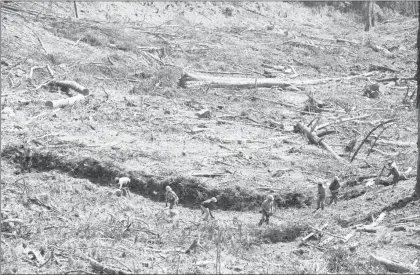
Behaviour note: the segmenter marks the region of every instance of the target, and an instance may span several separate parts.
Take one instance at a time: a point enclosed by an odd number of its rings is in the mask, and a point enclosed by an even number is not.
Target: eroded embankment
[[[217,208],[224,210],[230,210],[239,211],[252,210],[258,208],[266,197],[267,193],[258,192],[254,190],[242,188],[238,186],[222,189],[211,189],[207,188],[198,180],[194,178],[188,178],[180,176],[163,179],[159,176],[147,175],[139,171],[128,171],[116,166],[112,163],[106,162],[102,162],[92,158],[69,158],[50,151],[36,150],[32,150],[32,168],[41,171],[57,170],[67,173],[71,176],[79,178],[85,178],[96,184],[105,185],[113,185],[112,181],[115,177],[126,176],[130,177],[131,183],[129,187],[131,192],[144,196],[156,201],[165,201],[165,186],[169,185],[178,195],[180,200],[180,204],[190,208],[197,208],[203,200],[214,196],[218,199]],[[307,192],[289,191],[285,190],[280,193],[271,193],[275,198],[276,206],[285,208],[292,207],[300,208],[311,205],[313,198],[311,193]],[[9,160],[18,167],[24,158],[23,149],[13,146],[7,146],[1,153],[2,157]]]

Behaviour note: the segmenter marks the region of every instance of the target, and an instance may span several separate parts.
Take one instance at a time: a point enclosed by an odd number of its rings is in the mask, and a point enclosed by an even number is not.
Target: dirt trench
[[[238,186],[221,189],[211,189],[207,188],[197,179],[180,176],[176,177],[164,178],[157,175],[148,175],[140,171],[128,171],[108,162],[102,162],[92,158],[69,158],[47,150],[32,150],[32,164],[31,169],[42,171],[58,170],[77,178],[85,178],[96,184],[108,186],[114,185],[113,181],[114,177],[128,176],[131,180],[129,188],[131,192],[151,199],[154,201],[164,202],[165,198],[165,186],[170,185],[180,198],[180,204],[186,207],[194,209],[198,208],[201,202],[211,197],[215,197],[218,199],[217,208],[222,210],[241,211],[248,211],[258,209],[269,192],[258,192],[254,190],[242,188]],[[314,200],[312,194],[308,192],[293,190],[280,192],[270,192],[274,197],[278,208],[291,208],[289,207],[301,208],[310,206]],[[25,156],[22,153],[23,149],[15,146],[10,146],[3,149],[1,153],[2,157],[11,161],[16,167],[21,168]]]

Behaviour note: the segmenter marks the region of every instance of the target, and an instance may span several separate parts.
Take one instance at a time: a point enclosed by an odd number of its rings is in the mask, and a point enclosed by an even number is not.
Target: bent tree
[[[417,145],[418,153],[417,174],[415,189],[415,193],[419,198],[420,196],[420,144],[420,137],[419,133],[420,131],[420,112],[419,108],[420,104],[420,55],[420,5],[418,5],[418,16],[419,26],[417,36],[417,71],[416,75],[417,85],[417,101],[418,125],[418,138]]]

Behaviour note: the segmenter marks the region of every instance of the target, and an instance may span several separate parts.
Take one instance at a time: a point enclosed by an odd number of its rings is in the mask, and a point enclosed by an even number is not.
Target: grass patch
[[[305,234],[310,228],[308,224],[304,223],[289,223],[276,227],[267,227],[258,232],[259,238],[265,242],[276,243],[282,242],[285,243],[294,241],[299,237]]]
[[[363,186],[358,186],[348,190],[347,189],[344,193],[343,191],[343,195],[342,199],[349,200],[349,199],[353,199],[361,196],[366,193],[366,188]]]
[[[335,248],[333,247],[326,251],[324,255],[326,259],[328,272],[335,273],[350,273],[357,274],[361,273],[370,274],[385,274],[386,272],[383,266],[371,261],[367,258],[358,256],[345,247],[339,247]]]

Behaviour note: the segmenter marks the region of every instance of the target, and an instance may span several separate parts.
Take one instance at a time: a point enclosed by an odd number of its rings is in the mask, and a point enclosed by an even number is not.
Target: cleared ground
[[[419,202],[406,200],[412,193],[415,178],[400,182],[395,189],[353,181],[360,176],[378,174],[387,159],[393,158],[402,170],[416,167],[417,114],[411,96],[416,83],[412,81],[388,81],[385,93],[374,99],[363,96],[363,88],[376,80],[394,76],[411,77],[415,74],[417,19],[396,16],[378,25],[373,32],[365,33],[358,17],[326,8],[318,10],[287,3],[243,3],[239,4],[209,3],[78,3],[80,19],[68,18],[73,11],[72,3],[24,3],[2,7],[2,216],[21,219],[20,225],[2,223],[9,228],[2,236],[2,269],[17,273],[85,271],[93,272],[87,257],[133,273],[215,273],[215,263],[220,264],[222,273],[290,272],[384,272],[384,268],[368,260],[371,253],[410,263],[419,257],[418,248],[406,244],[418,242],[418,232],[406,225],[405,231],[394,232],[394,225],[400,218],[417,214]],[[181,88],[177,84],[185,71],[233,77],[264,78],[264,64],[287,67],[288,72],[271,71],[272,75],[285,81],[342,78],[315,85],[299,85],[293,89],[269,88],[247,89]],[[367,156],[371,144],[365,144],[352,163],[340,163],[319,146],[309,143],[307,137],[293,131],[298,121],[307,124],[318,116],[320,125],[343,118],[364,116],[368,117],[328,126],[339,133],[325,136],[324,140],[347,161],[349,154],[343,148],[357,136],[356,148],[374,126],[387,119],[396,119],[395,123],[383,132],[374,151]],[[382,211],[388,211],[382,229],[375,234],[359,233],[346,244],[329,242],[323,250],[311,247],[298,248],[299,239],[329,220],[327,231],[343,236],[351,232],[353,224],[368,223]],[[73,80],[91,89],[92,95],[82,103],[56,110],[47,108],[44,101],[69,97],[65,93],[48,86],[39,87],[51,78],[46,69],[35,69],[30,77],[31,67],[50,65],[57,80]],[[313,215],[317,180],[330,180],[336,174],[346,183],[339,204]],[[179,222],[170,222],[155,215],[163,209],[163,186],[171,182],[180,193]],[[269,228],[255,228],[259,218],[256,207],[269,192],[275,194],[280,207]],[[198,202],[213,194],[220,198],[220,209],[215,214],[218,220],[208,224],[199,222]],[[21,173],[18,161],[10,152],[27,141],[36,153],[34,168],[30,173]],[[136,177],[130,198],[116,196],[112,178],[120,173]],[[304,111],[309,95],[326,103],[328,111],[319,113]],[[43,254],[34,260],[20,247],[22,243]],[[195,253],[184,253],[195,238],[203,245]],[[195,113],[207,108],[212,115],[208,118],[199,118]],[[37,205],[36,197],[46,205],[54,205],[56,209]],[[379,45],[389,52],[374,51],[372,45]],[[385,66],[388,70],[372,69],[371,64]],[[30,14],[34,11],[41,11],[49,16]],[[370,72],[369,76],[346,78]],[[325,233],[318,241],[328,239]],[[291,65],[297,74],[290,74]]]

